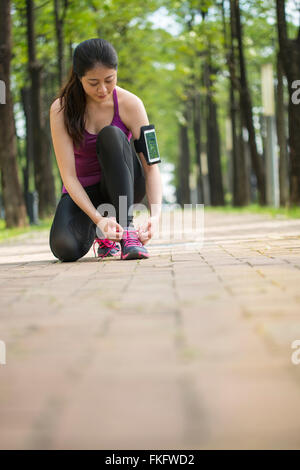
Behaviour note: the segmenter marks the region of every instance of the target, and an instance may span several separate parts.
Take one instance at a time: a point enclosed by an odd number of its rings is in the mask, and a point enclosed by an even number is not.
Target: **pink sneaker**
[[[112,241],[108,239],[104,239],[96,238],[95,239],[93,243],[93,248],[95,256],[96,257],[104,258],[107,257],[113,257],[119,254],[120,252],[120,248],[118,244],[117,246],[117,243]],[[96,256],[95,245],[98,244],[98,247],[97,254]]]
[[[138,259],[149,258],[149,254],[146,248],[143,246],[138,237],[137,231],[132,227],[125,227],[124,230],[122,239],[120,240],[121,250],[121,260],[132,259]]]

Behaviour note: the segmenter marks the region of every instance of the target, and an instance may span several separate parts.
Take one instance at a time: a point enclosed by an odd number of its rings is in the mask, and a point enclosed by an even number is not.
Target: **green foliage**
[[[219,1],[207,0],[149,0],[145,2],[134,0],[78,0],[69,2],[64,24],[64,55],[67,73],[71,65],[72,52],[78,43],[91,37],[102,37],[110,41],[116,49],[119,57],[118,84],[139,96],[144,102],[150,122],[155,123],[162,157],[165,161],[176,163],[178,154],[178,123],[182,118],[183,107],[192,94],[198,91],[205,98],[206,88],[203,83],[203,64],[209,59],[214,70],[211,77],[213,96],[218,106],[222,148],[222,166],[226,172],[226,158],[224,149],[225,133],[225,120],[228,114],[228,75],[222,16]],[[242,17],[246,63],[253,104],[258,112],[261,107],[261,65],[270,61],[275,65],[277,42],[275,4],[274,0],[240,0]],[[42,103],[44,116],[48,121],[49,107],[58,90],[57,44],[55,30],[54,1],[35,0],[34,6],[37,59],[42,67],[43,99]],[[21,87],[28,85],[28,56],[26,32],[26,0],[14,0],[12,8],[13,36],[13,53],[11,83],[14,101],[21,110]],[[164,29],[163,22],[167,17],[174,22],[174,28]],[[19,160],[23,166],[25,149],[24,138],[20,145],[21,153]],[[227,30],[229,18],[228,1],[224,1]],[[59,193],[62,184],[56,167],[56,186]],[[289,21],[289,33],[295,36],[297,27]],[[59,0],[59,15],[62,15],[64,2]],[[192,155],[194,151],[193,137],[190,131]],[[156,23],[151,22],[155,11]],[[22,126],[22,115],[19,119]]]

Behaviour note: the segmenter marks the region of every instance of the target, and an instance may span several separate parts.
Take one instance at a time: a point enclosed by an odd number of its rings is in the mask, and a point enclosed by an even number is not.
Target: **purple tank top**
[[[101,169],[96,152],[96,141],[99,134],[92,134],[85,130],[84,131],[84,138],[83,142],[79,148],[77,148],[73,145],[75,160],[76,173],[79,180],[83,187],[92,185],[98,183],[101,178]],[[113,119],[110,125],[118,127],[125,133],[129,142],[133,134],[130,131],[120,119],[116,87],[113,91],[114,109],[114,114]],[[62,193],[68,193],[64,185],[62,188]]]

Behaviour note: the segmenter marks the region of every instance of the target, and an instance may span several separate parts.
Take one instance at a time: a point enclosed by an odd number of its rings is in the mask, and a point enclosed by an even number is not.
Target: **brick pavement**
[[[154,239],[148,246],[151,256],[147,261],[95,260],[92,250],[76,263],[61,263],[53,257],[48,244],[48,232],[39,232],[0,244],[0,339],[6,344],[6,365],[0,365],[0,449],[300,449],[300,366],[292,363],[292,341],[300,338],[300,221],[259,215],[228,215],[205,212],[205,243],[196,242],[191,229],[183,240],[179,234]]]

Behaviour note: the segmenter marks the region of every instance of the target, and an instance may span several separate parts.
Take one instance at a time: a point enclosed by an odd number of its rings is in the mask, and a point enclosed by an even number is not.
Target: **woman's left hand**
[[[159,217],[157,216],[151,216],[153,217],[149,217],[145,224],[142,224],[142,225],[138,227],[138,235],[140,242],[144,245],[149,242],[149,240],[153,237],[155,233],[158,229],[159,221]]]

